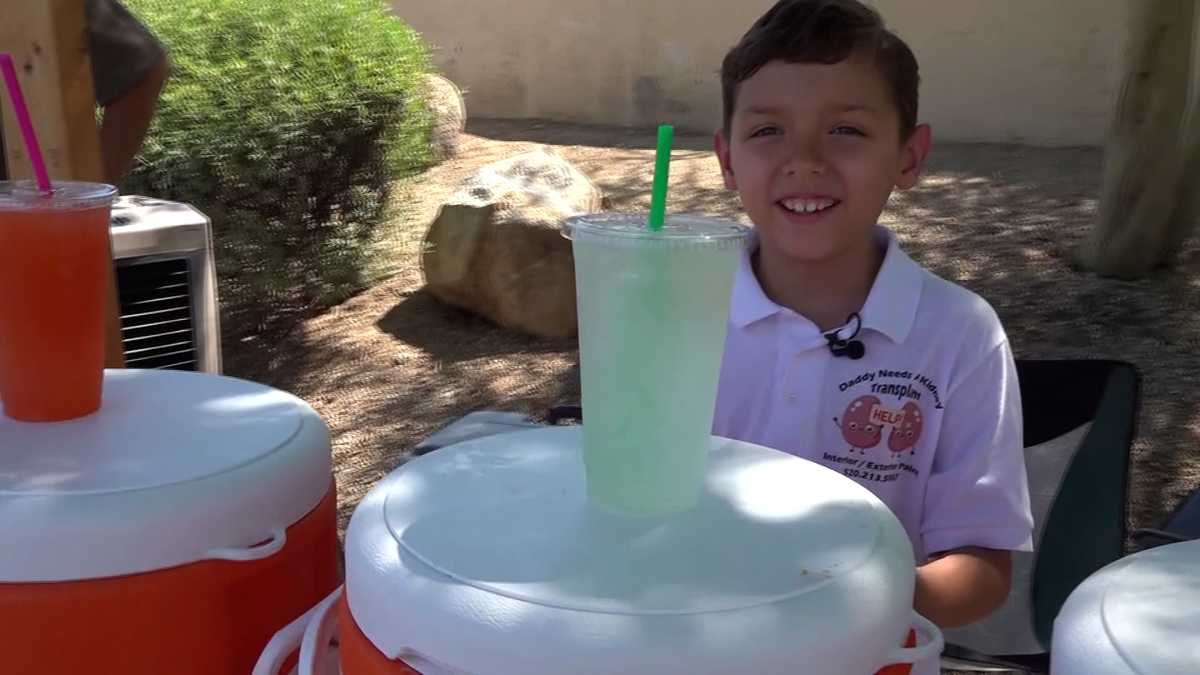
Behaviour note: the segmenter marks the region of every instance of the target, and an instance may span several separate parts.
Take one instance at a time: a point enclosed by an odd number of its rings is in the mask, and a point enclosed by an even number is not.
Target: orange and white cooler
[[[170,371],[106,371],[103,406],[96,415],[53,424],[18,423],[0,415],[0,673],[48,675],[95,673],[118,675],[247,675],[272,635],[340,584],[334,488],[327,426],[309,406],[294,396],[260,385],[226,377]]]
[[[645,518],[618,515],[591,504],[586,493],[579,427],[508,433],[452,445],[406,463],[375,486],[356,509],[346,536],[346,584],[274,637],[253,675],[284,674],[283,658],[300,645],[298,675],[572,675],[650,674],[860,675],[909,673],[911,663],[936,659],[943,642],[938,628],[912,610],[914,571],[912,547],[899,521],[873,494],[840,474],[806,460],[755,445],[713,437],[705,490],[697,507],[673,516]],[[337,636],[338,658],[329,647]]]

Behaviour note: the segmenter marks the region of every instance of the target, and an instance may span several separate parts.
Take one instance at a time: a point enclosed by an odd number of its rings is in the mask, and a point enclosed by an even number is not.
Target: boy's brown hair
[[[906,43],[886,28],[879,13],[856,0],[781,0],[755,23],[724,59],[721,71],[723,102],[723,129],[728,136],[740,85],[770,61],[779,60],[794,63],[837,64],[859,51],[871,56],[888,86],[898,112],[902,139],[907,139],[917,125],[919,70],[915,56]]]

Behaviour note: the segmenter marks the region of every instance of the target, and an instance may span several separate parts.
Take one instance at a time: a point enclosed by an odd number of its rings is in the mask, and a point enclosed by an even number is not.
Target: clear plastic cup
[[[696,503],[705,476],[720,365],[723,352],[734,276],[749,230],[733,221],[682,215],[668,216],[661,231],[648,231],[644,214],[597,214],[569,218],[564,229],[573,242],[577,289],[582,386],[584,455],[589,498],[611,510],[638,515],[663,515],[687,509]]]
[[[4,414],[15,420],[34,422],[60,421],[84,416],[100,408],[105,347],[106,280],[112,269],[108,216],[117,190],[109,184],[56,181],[52,195],[42,194],[32,182],[0,182],[0,401]]]

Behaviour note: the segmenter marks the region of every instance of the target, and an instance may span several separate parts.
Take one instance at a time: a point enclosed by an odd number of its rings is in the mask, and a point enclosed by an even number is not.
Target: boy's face
[[[773,60],[741,84],[728,136],[718,131],[715,145],[727,187],[739,190],[745,210],[753,221],[764,249],[798,263],[834,262],[843,257],[862,254],[872,246],[874,226],[893,189],[914,186],[930,144],[929,127],[921,126],[907,139],[901,139],[899,116],[884,80],[868,57],[856,54],[838,64],[799,64]]]

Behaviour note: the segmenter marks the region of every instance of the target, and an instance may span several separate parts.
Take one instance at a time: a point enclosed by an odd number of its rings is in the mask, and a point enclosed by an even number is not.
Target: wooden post
[[[96,108],[82,0],[6,0],[0,30],[0,50],[12,53],[25,96],[35,122],[40,144],[52,179],[70,179],[102,182],[104,177],[96,118]],[[6,163],[10,179],[31,178],[33,174],[13,115],[6,102],[3,131]],[[106,363],[107,367],[122,367],[124,363],[115,280],[110,274],[108,285]]]
[[[1107,146],[1099,218],[1079,254],[1081,264],[1102,274],[1126,278],[1138,277],[1171,260],[1186,239],[1200,213],[1200,203],[1195,194],[1200,182],[1194,174],[1200,167],[1200,148],[1196,128],[1200,121],[1200,61],[1197,57],[1200,16],[1196,0],[1138,0],[1138,19],[1132,27],[1135,34]]]

